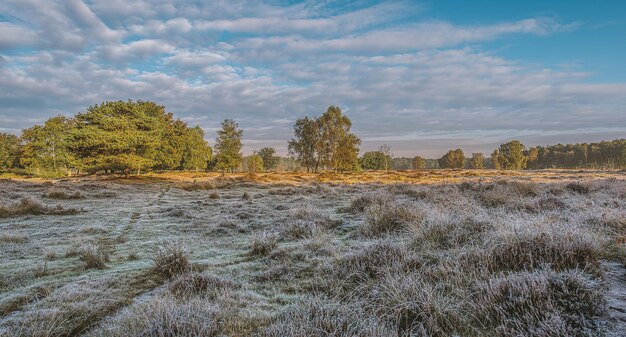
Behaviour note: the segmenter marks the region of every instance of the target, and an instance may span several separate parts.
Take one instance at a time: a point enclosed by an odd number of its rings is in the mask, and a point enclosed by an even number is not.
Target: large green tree
[[[184,150],[181,165],[184,170],[193,170],[198,171],[207,169],[208,165],[212,158],[212,149],[204,138],[204,131],[198,126],[187,130],[184,145]]]
[[[308,170],[306,172],[317,171],[319,164],[317,153],[318,144],[320,143],[320,134],[318,121],[307,116],[297,120],[294,126],[294,138],[289,141],[288,147],[291,155],[293,155],[298,161],[303,166]]]
[[[342,171],[347,170],[351,170],[356,168],[360,139],[350,132],[351,122],[349,118],[343,114],[340,108],[335,106],[330,106],[327,110],[318,120],[320,135],[320,141],[317,147],[319,162],[326,167]]]
[[[51,175],[55,176],[66,175],[70,169],[76,166],[75,155],[70,149],[71,141],[69,135],[75,127],[75,121],[62,116],[58,116],[49,119],[42,125],[37,125],[23,131],[22,136],[23,147],[20,162],[29,172],[40,175]]]
[[[107,171],[138,172],[154,168],[160,169],[177,168],[180,164],[182,149],[181,137],[184,132],[184,123],[173,120],[172,114],[166,113],[165,108],[153,102],[135,101],[121,101],[107,102],[89,107],[86,112],[76,115],[76,128],[72,134],[71,149],[76,155],[79,168],[92,172],[103,170]]]
[[[263,164],[263,169],[266,171],[274,170],[277,166],[279,162],[280,159],[281,158],[275,155],[276,151],[274,148],[270,147],[264,147],[259,150],[257,154],[261,157]]]
[[[243,130],[239,129],[238,123],[231,119],[227,119],[222,122],[222,127],[218,132],[215,147],[217,152],[216,159],[217,159],[216,166],[217,169],[223,172],[232,172],[241,164],[242,158],[241,150],[242,146],[242,142]]]
[[[498,161],[501,169],[510,170],[521,170],[526,168],[528,158],[525,154],[526,149],[524,145],[518,141],[514,140],[503,144],[499,148],[499,152]]]
[[[14,169],[20,165],[20,141],[19,137],[11,134],[5,133],[0,133],[0,171],[5,170]]]
[[[465,160],[464,152],[460,148],[455,150],[451,150],[446,153],[443,157],[438,160],[440,168],[463,168]]]

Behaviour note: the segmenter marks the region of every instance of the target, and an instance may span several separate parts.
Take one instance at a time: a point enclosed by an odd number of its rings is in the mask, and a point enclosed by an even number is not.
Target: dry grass
[[[85,268],[89,268],[102,269],[106,268],[106,263],[109,262],[109,257],[108,253],[104,250],[102,246],[98,246],[93,244],[87,243],[80,247],[78,255],[85,265]]]
[[[250,254],[254,256],[266,256],[270,254],[273,250],[277,248],[278,244],[278,236],[273,233],[263,233],[253,237],[250,244]]]
[[[46,198],[64,200],[72,200],[81,199],[85,198],[83,194],[78,191],[71,193],[59,190],[51,190],[53,191],[49,191],[43,195]]]
[[[28,237],[22,234],[6,233],[2,233],[4,234],[0,234],[0,243],[23,244],[28,242]]]
[[[61,205],[57,205],[56,207],[49,207],[31,198],[23,198],[15,203],[0,205],[0,218],[5,218],[26,215],[65,215],[76,214],[80,212],[78,209],[70,208],[66,208]]]
[[[617,295],[626,285],[607,276],[607,259],[626,262],[626,182],[621,175],[608,172],[542,171],[538,172],[456,171],[443,170],[431,172],[368,172],[361,175],[340,174],[268,173],[220,176],[210,173],[152,174],[135,179],[57,181],[53,188],[63,191],[78,191],[88,198],[68,199],[68,206],[87,210],[70,217],[53,217],[52,207],[30,198],[50,192],[51,184],[16,181],[1,181],[0,204],[11,212],[0,225],[0,336],[439,336],[587,336],[618,335],[625,327],[608,315],[620,307]],[[104,201],[93,197],[106,192],[116,198]],[[27,200],[21,212],[19,204],[8,200]],[[625,270],[612,270],[613,274],[621,276]],[[621,265],[611,261],[612,269]]]
[[[169,278],[170,277],[189,271],[191,266],[187,258],[181,245],[173,242],[168,242],[159,246],[156,253],[152,270],[158,274]]]

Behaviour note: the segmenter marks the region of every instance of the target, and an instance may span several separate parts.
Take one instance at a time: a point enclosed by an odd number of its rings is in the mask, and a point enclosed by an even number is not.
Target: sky
[[[250,153],[265,146],[275,147],[280,154],[287,154],[286,143],[293,135],[293,122],[299,117],[321,115],[329,105],[339,106],[352,121],[353,130],[362,140],[361,152],[375,149],[384,144],[390,145],[395,156],[439,157],[449,149],[460,147],[467,153],[490,152],[501,143],[517,138],[529,146],[626,138],[626,1],[487,1],[435,0],[413,1],[272,1],[216,0],[209,1],[123,0],[0,0],[0,132],[19,134],[21,130],[60,114],[71,116],[105,100],[153,100],[192,126],[201,125],[211,146],[222,120],[233,117],[244,130],[244,153]]]

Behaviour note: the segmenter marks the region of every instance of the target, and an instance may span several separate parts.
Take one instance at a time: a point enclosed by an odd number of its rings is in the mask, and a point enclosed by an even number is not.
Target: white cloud
[[[339,10],[314,1],[280,8],[257,1],[223,1],[172,3],[166,0],[136,1],[6,1],[0,5],[0,11],[17,19],[0,23],[0,49],[11,53],[0,52],[0,99],[2,130],[16,130],[59,113],[70,115],[105,100],[147,99],[157,101],[190,123],[199,123],[212,139],[223,118],[236,118],[244,128],[248,149],[269,143],[283,150],[291,135],[294,118],[321,113],[329,105],[341,105],[353,121],[355,131],[364,139],[364,146],[375,148],[382,140],[393,145],[397,154],[409,154],[414,148],[424,152],[427,145],[439,151],[462,141],[473,151],[515,134],[532,139],[543,139],[567,129],[609,133],[626,124],[626,83],[596,84],[586,82],[590,74],[579,69],[557,70],[508,60],[477,47],[467,47],[517,34],[546,35],[573,28],[548,19],[536,18],[493,24],[460,26],[443,20],[394,24],[421,9],[412,2],[386,2],[368,7],[343,7]],[[18,47],[34,48],[23,52]]]

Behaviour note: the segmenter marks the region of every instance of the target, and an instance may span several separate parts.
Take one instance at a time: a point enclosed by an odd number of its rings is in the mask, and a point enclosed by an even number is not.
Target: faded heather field
[[[268,174],[220,176],[216,174],[155,174],[132,179],[82,178],[49,181],[4,179],[0,186],[0,336],[454,336],[617,336],[626,329],[626,280],[624,274],[626,258],[626,175],[622,172],[564,171],[440,171],[427,172],[370,172],[359,175]]]

